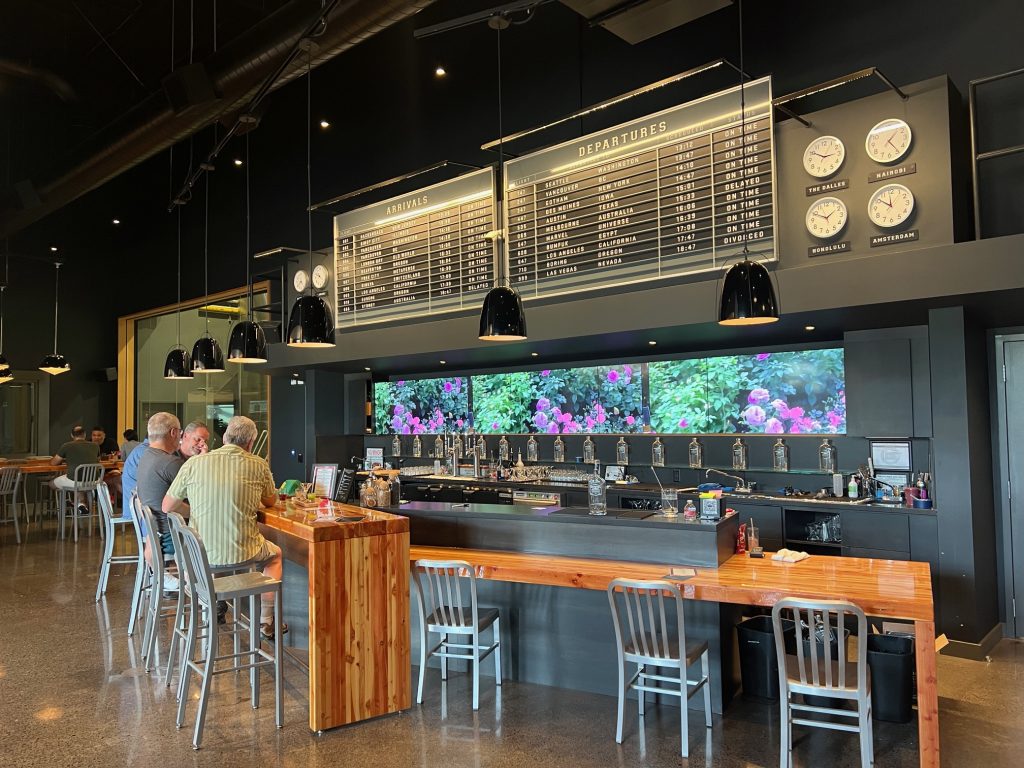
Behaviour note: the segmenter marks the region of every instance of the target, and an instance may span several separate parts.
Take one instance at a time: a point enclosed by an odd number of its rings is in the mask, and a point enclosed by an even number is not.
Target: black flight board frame
[[[771,107],[771,78],[767,77],[744,84],[745,110],[741,121],[739,86],[509,161],[504,166],[505,201],[504,212],[511,284],[527,299],[691,274],[720,268],[736,260],[745,240],[760,261],[776,261],[775,153]]]
[[[495,230],[494,169],[486,168],[411,193],[337,215],[334,220],[336,295],[335,328],[387,321],[415,319],[423,315],[479,306],[494,280],[495,240],[486,236]]]

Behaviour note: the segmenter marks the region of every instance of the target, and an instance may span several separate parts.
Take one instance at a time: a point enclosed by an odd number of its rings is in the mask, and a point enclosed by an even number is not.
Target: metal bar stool
[[[74,541],[78,542],[78,526],[80,518],[84,518],[88,522],[90,534],[92,530],[92,519],[98,515],[91,512],[86,515],[79,515],[75,503],[75,499],[80,494],[84,495],[87,500],[90,495],[95,496],[97,486],[102,482],[105,470],[101,464],[83,464],[76,467],[73,479],[74,487],[70,489],[59,489],[60,538],[65,539],[65,523],[69,510],[74,520]]]
[[[114,555],[114,549],[116,538],[116,529],[128,525],[135,527],[135,521],[131,515],[115,516],[113,512],[113,506],[107,486],[100,483],[97,487],[97,496],[99,509],[105,533],[103,553],[95,600],[98,602],[107,589],[111,564],[132,564],[136,566],[136,590],[138,590],[138,573],[145,568],[144,552],[140,546],[138,553],[131,555]],[[133,606],[136,598],[133,594]]]
[[[867,661],[867,623],[865,614],[857,605],[843,601],[819,601],[785,598],[773,605],[772,616],[779,670],[781,709],[781,744],[780,767],[792,768],[792,728],[793,724],[859,733],[862,768],[871,768],[874,764],[870,682]],[[793,694],[815,695],[855,702],[856,710],[793,702]],[[856,662],[848,660],[846,616],[855,617],[858,635]],[[795,624],[796,656],[786,654],[783,619],[792,619]],[[808,712],[856,719],[857,724],[821,720],[794,716],[794,712]]]
[[[644,722],[646,692],[680,697],[681,756],[688,757],[688,700],[700,691],[704,694],[705,727],[712,727],[711,700],[709,682],[709,659],[707,642],[687,642],[685,634],[683,599],[678,587],[672,582],[620,579],[610,581],[608,595],[615,632],[618,657],[618,684],[616,742],[622,744],[625,696],[629,688],[637,690],[640,725]],[[673,623],[666,615],[666,596],[675,602],[674,633],[669,630]],[[677,669],[677,674],[672,676],[646,672],[647,667]],[[700,662],[700,677],[694,680],[688,679],[688,668]],[[638,664],[637,673],[626,683],[626,663]],[[649,681],[664,682],[666,686],[649,685]]]
[[[145,671],[149,672],[154,666],[152,658],[160,628],[160,620],[175,615],[178,596],[171,598],[164,596],[165,562],[173,557],[163,554],[160,534],[151,510],[147,505],[141,505],[145,530],[144,539],[150,546],[149,573],[149,585],[145,592],[144,630],[141,653]]]
[[[480,609],[478,605],[475,574],[468,561],[448,561],[417,560],[412,566],[420,621],[420,658],[417,703],[422,703],[426,667],[429,656],[438,656],[441,660],[441,680],[447,680],[447,658],[470,660],[473,686],[473,710],[479,709],[480,663],[489,654],[494,653],[496,685],[501,686],[500,630],[499,611],[493,608]],[[480,632],[492,627],[492,644],[481,645]],[[428,651],[428,633],[438,633],[441,637],[440,642]],[[470,643],[453,643],[448,640],[449,635],[469,636]],[[463,593],[463,582],[468,582],[469,599],[467,608]],[[454,648],[463,652],[450,652]]]
[[[22,473],[20,467],[5,467],[0,470],[0,524],[13,523],[17,543],[21,545],[21,540],[18,519],[18,492],[22,479]]]
[[[137,492],[133,490],[128,501],[132,513],[131,517],[134,523],[133,527],[136,537],[139,566],[137,570],[128,629],[128,636],[133,636],[135,627],[139,616],[144,606],[144,598],[149,588],[149,580],[148,565],[145,559],[144,552],[145,541],[144,534],[144,515],[141,502],[138,497]]]
[[[190,604],[187,639],[176,723],[178,729],[183,726],[192,671],[201,675],[202,680],[192,748],[200,748],[212,679],[215,674],[250,669],[251,702],[254,709],[259,707],[260,695],[259,667],[269,665],[274,667],[276,707],[275,716],[278,729],[283,726],[283,686],[281,618],[282,582],[254,571],[216,578],[212,574],[204,545],[198,534],[186,526],[179,515],[171,513],[168,517],[179,538],[186,570],[181,587],[186,591]],[[260,598],[264,592],[274,592],[274,648],[271,654],[261,648],[259,622],[253,618],[250,623],[249,650],[218,656],[220,632],[215,616],[217,600],[249,599],[249,617],[258,617]],[[201,630],[201,617],[205,617],[206,658],[197,662],[194,657]],[[217,669],[216,664],[222,661],[232,661],[232,666]]]

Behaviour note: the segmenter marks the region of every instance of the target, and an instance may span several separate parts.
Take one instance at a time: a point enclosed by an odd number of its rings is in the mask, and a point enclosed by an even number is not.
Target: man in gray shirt
[[[138,463],[136,491],[142,504],[149,507],[153,514],[160,538],[162,554],[165,559],[175,554],[166,515],[162,510],[163,498],[184,462],[183,458],[177,454],[181,438],[180,422],[175,415],[165,412],[159,412],[151,416],[147,424],[149,444],[145,449]],[[165,574],[164,589],[168,591],[177,589],[177,579]],[[146,558],[153,557],[147,546]]]

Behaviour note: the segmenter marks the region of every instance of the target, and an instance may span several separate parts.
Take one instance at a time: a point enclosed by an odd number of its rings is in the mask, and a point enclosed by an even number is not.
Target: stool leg
[[[106,592],[113,553],[113,536],[109,536],[104,543],[103,556],[96,592],[95,601],[99,602],[101,595]]]
[[[645,714],[645,692],[638,687],[637,689],[638,701],[638,713],[642,725]],[[637,679],[638,685],[646,685],[643,677],[645,666],[641,664],[638,667],[638,671],[640,675]]]
[[[184,629],[184,585],[179,583],[179,588],[175,614],[170,643],[168,650],[168,660],[165,678],[165,687],[170,687],[176,657],[180,642],[179,631]],[[184,579],[184,574],[179,573],[179,578]]]
[[[617,743],[622,743],[623,739],[623,727],[625,696],[625,686],[626,664],[624,657],[620,654],[618,668],[617,707],[616,734],[615,739]]]
[[[473,711],[479,710],[480,665],[480,643],[478,631],[475,628],[471,637],[473,646],[472,653],[472,662],[473,700]]]
[[[214,669],[215,659],[219,645],[219,626],[216,621],[215,608],[215,603],[211,606],[206,606],[208,632],[205,661],[203,670],[199,704],[197,712],[193,741],[193,749],[198,750],[201,744],[210,690]]]
[[[276,712],[276,728],[283,728],[284,705],[283,700],[283,658],[282,613],[283,589],[278,583],[274,603],[274,618],[275,636],[274,661]]]
[[[441,677],[443,681],[447,681],[448,665],[448,661],[447,656],[441,656]],[[448,639],[447,632],[441,635],[441,650],[447,654],[448,649],[447,647]]]
[[[501,659],[500,634],[500,618],[496,618],[492,626],[493,637],[493,641],[496,647],[492,653],[494,658],[496,686],[501,686],[502,682]]]
[[[427,645],[429,637],[421,617],[419,643],[420,653],[419,676],[416,704],[422,704],[424,682],[427,660]]]
[[[249,607],[250,663],[255,664],[259,658],[258,650],[261,642],[259,624],[254,618],[257,614],[258,606],[261,599],[259,595],[252,595],[249,599]],[[250,669],[251,704],[253,709],[257,709],[260,703],[259,674],[259,669],[255,666]],[[240,636],[236,631],[236,647],[240,640]],[[234,600],[235,611],[237,611],[239,600]],[[234,618],[237,623],[238,618],[237,614]]]
[[[193,669],[191,665],[194,658],[198,629],[200,622],[198,603],[194,598],[190,602],[190,621],[182,663],[182,670],[179,683],[178,706],[176,721],[176,728],[180,729],[183,725]]]
[[[680,662],[680,683],[682,692],[680,706],[681,748],[681,754],[684,758],[688,757],[689,749],[688,726],[688,700],[687,671],[685,657]],[[681,656],[685,656],[685,652],[681,652]]]
[[[139,552],[139,560],[136,566],[136,577],[129,620],[128,631],[129,638],[133,635],[139,612],[147,566],[143,554]]]

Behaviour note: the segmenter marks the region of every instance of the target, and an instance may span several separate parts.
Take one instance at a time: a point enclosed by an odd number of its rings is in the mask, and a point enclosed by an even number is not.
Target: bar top
[[[279,501],[274,507],[264,508],[257,513],[258,521],[267,526],[310,542],[327,541],[408,532],[409,528],[408,518],[384,511],[331,502],[331,507],[334,517],[327,519],[317,519],[317,508],[297,507],[291,499],[286,502]]]

